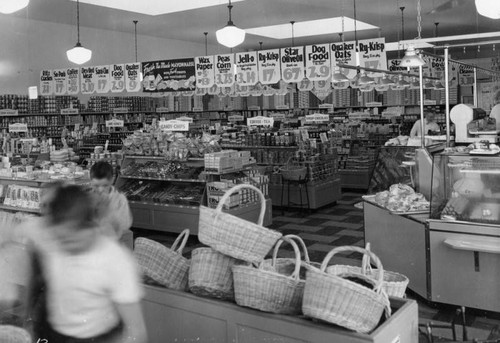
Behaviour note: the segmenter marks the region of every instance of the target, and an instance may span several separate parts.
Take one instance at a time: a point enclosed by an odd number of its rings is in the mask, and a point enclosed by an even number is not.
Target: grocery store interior
[[[500,342],[500,0],[142,0],[0,0],[0,342],[151,342],[334,342],[367,343]]]

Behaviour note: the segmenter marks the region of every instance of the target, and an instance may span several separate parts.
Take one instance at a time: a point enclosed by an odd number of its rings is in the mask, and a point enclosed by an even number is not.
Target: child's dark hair
[[[113,167],[107,162],[103,161],[99,161],[93,165],[90,170],[90,175],[91,179],[95,179],[99,180],[106,179],[111,180],[113,177]]]
[[[53,225],[57,225],[72,220],[76,220],[78,223],[80,228],[87,228],[91,227],[94,219],[94,208],[90,194],[81,187],[76,185],[63,185],[56,188],[51,198],[47,204],[47,213]]]

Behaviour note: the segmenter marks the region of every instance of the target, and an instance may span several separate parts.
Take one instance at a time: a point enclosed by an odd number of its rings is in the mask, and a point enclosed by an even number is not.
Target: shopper
[[[96,215],[103,233],[107,236],[119,239],[125,236],[133,236],[129,230],[132,224],[132,217],[128,202],[125,196],[121,193],[112,185],[113,181],[113,167],[107,162],[103,161],[99,161],[92,166],[90,172],[92,188],[91,189],[94,196]]]
[[[103,231],[94,220],[95,211],[89,194],[80,187],[72,185],[59,187],[55,190],[52,198],[47,205],[47,229],[54,242],[48,251],[48,242],[42,255],[42,267],[47,285],[47,309],[49,326],[47,336],[38,338],[51,342],[65,343],[98,342],[130,342],[139,343],[146,342],[146,331],[140,305],[142,291],[138,268],[131,254],[113,239],[99,233]]]
[[[435,117],[434,113],[430,112],[426,112],[425,114],[424,129],[424,135],[428,135],[429,133],[436,132],[440,132],[440,128],[439,126],[435,121]],[[421,131],[421,120],[417,120],[414,124],[412,128],[410,133],[410,137],[418,137],[422,136]]]

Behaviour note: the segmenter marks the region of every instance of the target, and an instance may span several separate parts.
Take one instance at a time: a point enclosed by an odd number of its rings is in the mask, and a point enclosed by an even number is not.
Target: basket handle
[[[182,254],[182,252],[186,244],[190,234],[190,230],[189,229],[185,229],[180,233],[174,242],[171,247],[171,250],[180,254]],[[182,242],[178,248],[177,250],[177,246],[181,240],[182,238]]]
[[[266,200],[262,192],[256,187],[251,185],[245,184],[241,184],[233,187],[226,191],[220,200],[216,208],[216,215],[221,214],[223,206],[226,201],[230,196],[232,194],[240,190],[245,188],[253,190],[258,194],[261,201],[260,213],[258,218],[257,225],[262,226],[266,210]]]
[[[302,252],[304,259],[304,261],[308,264],[310,264],[310,259],[308,253],[307,247],[301,237],[295,235],[290,234],[283,237],[292,240],[294,240],[300,244],[302,248]],[[275,262],[275,256],[277,251],[281,245],[285,240],[279,240],[275,246],[273,256],[273,266]]]
[[[343,246],[335,248],[328,253],[322,263],[321,268],[320,268],[322,272],[325,272],[329,262],[333,256],[339,253],[348,251],[357,252],[363,254],[369,255],[369,256],[374,262],[376,266],[379,271],[374,290],[378,293],[382,293],[383,275],[384,273],[382,263],[376,255],[370,251],[363,248],[358,247],[354,246]]]
[[[363,275],[367,275],[371,273],[372,271],[370,256],[366,254],[364,254],[362,260],[362,266],[361,268]],[[370,243],[367,243],[365,249],[365,250],[370,251],[371,251],[371,247]]]
[[[299,276],[301,264],[301,258],[300,251],[297,245],[294,240],[291,239],[286,237],[282,237],[278,242],[275,247],[274,252],[273,250],[272,266],[274,269],[276,260],[278,249],[276,249],[276,246],[281,243],[279,242],[285,241],[290,244],[293,248],[295,253],[295,267],[293,273],[289,276],[292,278],[298,281],[299,280]],[[260,265],[261,269],[263,265],[263,261]]]

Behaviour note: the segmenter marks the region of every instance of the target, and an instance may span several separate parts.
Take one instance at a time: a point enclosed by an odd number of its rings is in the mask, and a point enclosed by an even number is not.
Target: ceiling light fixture
[[[414,45],[410,45],[406,51],[405,55],[401,61],[401,67],[417,67],[425,65],[425,62],[415,49]],[[421,39],[421,29],[422,31],[421,22],[422,21],[421,14],[421,0],[417,0],[417,29],[418,35],[416,38],[417,40]]]
[[[4,1],[0,1],[0,13],[6,14],[10,14],[18,11],[28,6],[29,2],[29,0],[2,0]]]
[[[235,26],[233,22],[231,17],[233,5],[231,4],[231,0],[229,0],[228,8],[229,18],[227,25],[223,28],[216,31],[217,41],[221,44],[229,48],[233,48],[239,45],[244,42],[246,31]]]
[[[475,0],[476,9],[479,14],[486,17],[494,19],[500,19],[500,2],[495,0]]]
[[[68,60],[76,64],[83,64],[87,62],[91,59],[92,55],[92,50],[84,48],[80,42],[80,35],[79,12],[79,0],[77,0],[77,41],[76,46],[66,52]]]

